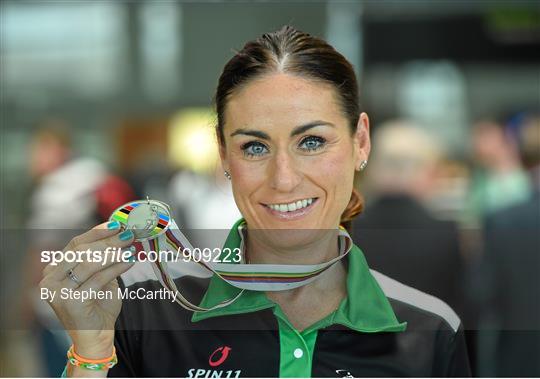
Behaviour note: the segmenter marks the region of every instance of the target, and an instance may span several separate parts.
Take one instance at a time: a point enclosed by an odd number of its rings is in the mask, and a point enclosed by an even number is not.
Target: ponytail
[[[363,211],[364,207],[364,201],[363,197],[357,189],[353,188],[350,200],[346,208],[341,216],[341,224],[349,231],[351,226],[351,221],[359,214]]]

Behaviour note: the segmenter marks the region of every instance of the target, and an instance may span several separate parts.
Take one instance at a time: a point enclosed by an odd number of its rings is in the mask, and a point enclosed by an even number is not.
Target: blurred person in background
[[[216,170],[208,175],[203,175],[187,170],[181,170],[171,179],[169,191],[169,195],[174,209],[179,208],[184,210],[185,214],[185,227],[196,229],[227,229],[241,216],[234,200],[229,182],[222,173],[219,165],[216,165]],[[222,209],[219,214],[211,213],[215,209]]]
[[[58,119],[49,119],[42,123],[32,139],[29,151],[29,172],[35,183],[35,187],[32,199],[32,211],[29,218],[29,226],[33,228],[65,229],[84,228],[107,219],[115,208],[134,198],[133,190],[127,182],[118,176],[110,172],[103,163],[93,158],[80,156],[73,149],[71,139],[71,128],[66,121]],[[57,211],[61,208],[78,210],[67,219],[63,213]]]
[[[134,193],[129,184],[119,176],[113,173],[101,162],[93,158],[81,156],[74,151],[72,141],[72,129],[66,120],[55,118],[48,118],[40,123],[29,145],[28,160],[29,173],[33,181],[34,187],[30,201],[27,226],[31,231],[29,241],[29,251],[26,257],[27,264],[23,266],[27,271],[23,276],[26,280],[22,308],[23,319],[30,325],[34,325],[37,341],[36,346],[41,346],[44,367],[48,374],[54,376],[63,365],[65,360],[58,358],[58,352],[64,350],[68,342],[65,332],[59,332],[58,323],[54,315],[43,302],[34,301],[35,288],[39,282],[44,264],[40,262],[39,252],[43,250],[57,250],[62,248],[66,240],[92,225],[106,221],[114,210],[119,206],[134,199]]]
[[[370,267],[415,288],[437,297],[448,303],[460,316],[470,328],[474,328],[475,320],[468,303],[463,300],[463,287],[462,280],[466,270],[466,263],[461,251],[458,226],[455,222],[439,220],[432,213],[426,204],[432,204],[437,193],[440,165],[445,157],[443,149],[433,137],[413,122],[402,120],[396,120],[385,123],[375,130],[373,137],[374,148],[370,165],[365,178],[373,200],[353,223],[353,235],[359,246],[363,250]],[[469,359],[474,374],[476,363],[474,344],[477,339],[469,330],[465,330]]]
[[[470,184],[469,195],[465,212],[467,225],[478,226],[486,216],[494,212],[519,203],[529,198],[531,194],[531,182],[521,163],[518,148],[516,141],[502,123],[490,120],[480,120],[473,126],[472,135],[472,154],[474,169]]]
[[[169,196],[171,207],[175,215],[175,221],[179,222],[183,229],[189,229],[188,234],[191,242],[200,248],[222,246],[227,235],[228,229],[241,215],[234,200],[230,183],[223,174],[220,165],[216,163],[216,170],[206,175],[187,170],[181,170],[172,177],[169,186]],[[207,232],[208,228],[214,230],[210,237]],[[217,208],[221,212],[214,212]]]
[[[373,140],[375,146],[366,179],[369,183],[375,199],[354,222],[353,235],[364,252],[371,267],[408,285],[440,298],[460,312],[463,306],[460,299],[460,277],[463,267],[458,240],[458,231],[455,222],[437,220],[423,204],[431,197],[436,184],[438,164],[443,157],[443,152],[434,139],[419,127],[409,122],[396,120],[382,125],[374,132]]]
[[[484,236],[485,250],[483,260],[483,287],[487,289],[482,316],[484,322],[483,335],[491,333],[493,338],[487,339],[483,348],[492,353],[482,370],[486,375],[540,377],[540,284],[538,278],[540,268],[540,112],[516,114],[507,124],[507,131],[514,139],[519,150],[521,161],[530,176],[533,190],[531,197],[513,205],[487,215],[484,221]]]

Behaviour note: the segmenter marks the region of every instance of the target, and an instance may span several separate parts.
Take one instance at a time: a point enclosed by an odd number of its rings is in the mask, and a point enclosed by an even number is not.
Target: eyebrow
[[[312,128],[319,126],[326,126],[335,127],[335,125],[329,122],[317,120],[318,121],[313,121],[303,125],[296,127],[290,134],[291,137],[301,134]],[[254,130],[241,128],[236,130],[229,135],[232,137],[238,135],[247,135],[257,137],[266,140],[271,140],[270,136],[266,133],[258,130]]]

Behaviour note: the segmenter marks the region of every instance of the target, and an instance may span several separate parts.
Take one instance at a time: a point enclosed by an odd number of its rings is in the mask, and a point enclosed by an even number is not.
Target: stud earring
[[[224,176],[229,180],[231,180],[231,176],[228,171],[224,171]]]
[[[366,160],[362,161],[362,162],[360,166],[359,171],[363,171],[367,165],[368,161],[367,163],[367,160]]]

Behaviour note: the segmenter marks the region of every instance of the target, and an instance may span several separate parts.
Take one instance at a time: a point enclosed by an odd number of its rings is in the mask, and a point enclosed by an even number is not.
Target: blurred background
[[[361,90],[361,105],[372,121],[373,153],[367,169],[356,182],[366,201],[365,211],[350,227],[356,242],[365,253],[370,266],[405,283],[442,298],[456,310],[464,321],[474,376],[540,376],[540,287],[539,194],[540,130],[540,6],[538,1],[276,1],[272,2],[74,1],[4,1],[0,2],[0,95],[1,211],[0,292],[2,325],[17,323],[17,327],[2,328],[0,358],[1,376],[59,376],[68,344],[64,334],[50,326],[50,315],[33,300],[42,269],[35,256],[43,247],[62,248],[67,240],[53,234],[24,236],[24,229],[84,229],[107,219],[112,210],[129,200],[148,197],[168,202],[180,227],[226,229],[240,216],[217,160],[212,98],[222,67],[245,42],[287,24],[326,39],[355,65]],[[21,355],[35,357],[21,366]]]

